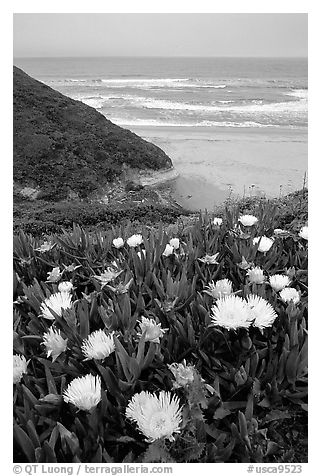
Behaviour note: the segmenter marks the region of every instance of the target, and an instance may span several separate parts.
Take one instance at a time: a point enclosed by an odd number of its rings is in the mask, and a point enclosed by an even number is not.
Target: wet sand
[[[130,130],[159,146],[169,155],[180,176],[172,182],[173,193],[178,203],[191,209],[210,208],[223,202],[228,195],[236,196],[263,195],[273,197],[286,194],[302,187],[304,174],[308,169],[308,154],[307,133],[306,129],[272,128],[228,128],[152,127],[143,127],[131,126]]]

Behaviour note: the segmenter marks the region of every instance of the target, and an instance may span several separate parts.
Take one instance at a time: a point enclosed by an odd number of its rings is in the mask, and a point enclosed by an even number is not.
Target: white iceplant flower
[[[229,330],[235,330],[239,328],[248,328],[250,325],[253,318],[252,317],[251,311],[246,301],[240,297],[234,295],[230,295],[224,297],[217,300],[215,304],[212,308],[212,313],[211,318],[214,325],[218,326],[223,327]]]
[[[288,275],[277,274],[269,277],[269,282],[274,291],[278,292],[282,290],[286,287],[290,285],[291,281]]]
[[[169,392],[161,391],[158,396],[148,392],[142,391],[132,397],[127,406],[125,414],[127,418],[136,423],[140,431],[146,438],[149,443],[162,438],[174,441],[174,433],[179,433],[182,420],[182,410],[179,399],[176,395],[173,395]]]
[[[153,319],[149,319],[143,316],[142,317],[142,321],[139,323],[140,327],[140,333],[139,331],[138,335],[140,338],[146,330],[145,339],[145,341],[148,341],[156,343],[160,343],[160,340],[168,329],[163,329],[161,328],[161,324],[157,324],[155,320]]]
[[[213,221],[212,219],[212,224],[215,226],[221,226],[223,222],[222,218],[218,217],[214,217]]]
[[[113,239],[113,246],[118,249],[122,248],[124,245],[124,241],[122,237],[118,237],[118,238]]]
[[[40,309],[42,312],[42,316],[47,319],[52,320],[56,319],[52,313],[52,311],[60,317],[62,316],[62,310],[70,309],[72,305],[72,296],[70,293],[62,292],[58,292],[53,294],[48,298],[41,304]]]
[[[285,236],[289,234],[289,232],[285,230],[277,228],[275,229],[274,229],[273,233],[275,234],[273,235],[280,236]]]
[[[209,265],[209,264],[213,265],[214,264],[220,264],[217,262],[217,258],[219,254],[219,252],[213,255],[206,254],[203,258],[198,258],[198,260],[204,263]]]
[[[174,251],[174,247],[169,244],[167,244],[163,253],[163,256],[168,257],[172,255]]]
[[[308,226],[303,226],[300,230],[299,232],[299,236],[305,240],[308,240]]]
[[[233,290],[232,289],[232,282],[228,279],[224,278],[226,279],[222,279],[215,282],[213,281],[209,283],[209,286],[207,286],[205,292],[210,295],[216,299],[218,299],[228,295],[232,294]]]
[[[128,246],[132,247],[136,247],[142,244],[143,242],[143,238],[141,234],[135,234],[133,235],[127,239],[127,242]]]
[[[114,280],[121,274],[122,274],[123,270],[119,269],[116,262],[113,262],[113,266],[111,266],[107,267],[105,271],[99,275],[94,275],[93,277],[99,281],[100,281],[102,287],[106,286],[108,283]]]
[[[13,384],[15,384],[19,383],[21,379],[23,374],[27,373],[27,366],[29,361],[26,361],[25,357],[22,355],[13,355]]]
[[[238,221],[244,226],[252,226],[257,223],[258,219],[258,218],[252,215],[243,215],[239,217]]]
[[[56,267],[52,269],[52,271],[47,273],[48,275],[47,282],[51,282],[53,283],[57,282],[61,279],[62,275],[62,274],[59,267]]]
[[[43,335],[43,343],[46,348],[47,352],[47,357],[52,357],[53,362],[58,358],[60,354],[66,351],[68,339],[63,339],[60,333],[59,328],[58,330],[51,326],[48,331],[48,332]]]
[[[258,250],[259,252],[263,252],[264,253],[270,250],[274,242],[274,240],[269,238],[265,236],[260,236],[262,237],[255,237],[253,240],[253,244],[255,245],[259,243]]]
[[[173,384],[173,388],[176,389],[182,387],[184,387],[189,384],[193,382],[196,371],[194,366],[189,364],[189,365],[186,364],[186,360],[182,360],[184,361],[181,363],[173,363],[168,365],[169,370],[172,372],[175,378],[175,382]]]
[[[282,291],[281,290],[279,294],[281,298],[285,303],[288,303],[292,302],[295,304],[297,304],[300,300],[300,293],[294,288],[290,287],[286,287]]]
[[[55,247],[56,246],[55,242],[54,244],[50,243],[52,242],[44,241],[44,243],[39,246],[41,247],[34,249],[37,251],[42,252],[40,253],[44,253],[48,251],[49,251]]]
[[[266,279],[264,275],[264,271],[259,267],[254,267],[250,269],[249,269],[247,273],[247,275],[249,278],[250,283],[255,284],[262,284],[264,283]]]
[[[169,245],[175,249],[173,250],[175,250],[179,249],[180,245],[180,240],[177,238],[172,238],[171,240],[170,238]]]
[[[66,403],[70,403],[74,405],[80,409],[80,410],[89,411],[93,409],[97,406],[101,399],[101,380],[99,376],[94,376],[91,374],[84,375],[86,376],[76,378],[73,380],[71,382],[63,393],[63,398]]]
[[[277,316],[276,312],[272,306],[268,301],[261,297],[256,295],[249,295],[246,299],[251,311],[253,319],[254,319],[252,325],[262,330],[267,327],[271,327]]]
[[[64,281],[60,283],[59,283],[58,287],[58,291],[61,292],[65,292],[70,293],[73,289],[73,284],[69,281]]]
[[[108,335],[102,330],[97,330],[90,334],[83,342],[82,347],[82,351],[86,358],[85,360],[95,359],[98,360],[103,360],[115,351],[114,336],[113,332]]]

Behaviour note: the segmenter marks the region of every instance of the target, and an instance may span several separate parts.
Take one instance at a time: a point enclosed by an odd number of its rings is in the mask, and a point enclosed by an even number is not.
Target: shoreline
[[[140,185],[150,187],[157,187],[162,184],[172,181],[178,178],[179,174],[177,170],[173,166],[168,169],[161,169],[156,171],[150,170],[139,171],[134,173],[131,179],[135,182],[137,181]]]
[[[221,203],[231,194],[233,198],[252,196],[264,196],[270,198],[282,196],[302,188],[304,175],[308,170],[308,134],[305,128],[270,127],[266,128],[229,128],[217,127],[213,128],[165,127],[133,127],[129,129],[144,139],[157,145],[171,158],[174,167],[179,175],[169,185],[175,200],[183,206],[192,210],[209,209]]]

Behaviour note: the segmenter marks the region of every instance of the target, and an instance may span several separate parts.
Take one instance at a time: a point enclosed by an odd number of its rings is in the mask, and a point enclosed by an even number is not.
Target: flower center
[[[163,413],[157,413],[153,415],[152,416],[150,422],[150,427],[153,433],[156,433],[158,437],[161,437],[168,433],[168,420],[167,416]]]

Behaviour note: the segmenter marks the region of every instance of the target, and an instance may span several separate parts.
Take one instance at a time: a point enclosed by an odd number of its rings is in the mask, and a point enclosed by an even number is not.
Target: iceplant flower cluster
[[[213,255],[206,254],[203,258],[198,258],[198,260],[208,265],[211,264],[211,265],[218,264],[217,258],[219,254],[219,252]]]
[[[283,301],[283,302],[288,303],[293,302],[293,304],[295,304],[299,303],[300,299],[300,294],[295,288],[289,287],[285,287],[279,294],[280,296]]]
[[[141,234],[135,234],[133,235],[127,239],[127,242],[128,246],[132,247],[136,247],[142,244],[143,242],[143,238]]]
[[[248,328],[251,324],[252,320],[252,316],[249,308],[245,300],[239,297],[234,295],[230,295],[219,299],[216,301],[215,306],[212,307],[212,314],[211,318],[214,325],[218,326],[223,327],[229,330],[235,330],[241,327]]]
[[[110,285],[107,285],[108,290],[109,289],[116,294],[121,295],[119,294],[124,294],[128,292],[133,282],[133,278],[131,278],[126,284],[122,282],[114,286],[114,287]]]
[[[219,227],[221,226],[223,222],[222,218],[218,217],[214,217],[214,218],[211,223],[212,223],[213,226],[217,226]]]
[[[134,395],[128,404],[125,413],[127,418],[136,423],[140,432],[146,437],[147,442],[152,442],[163,438],[174,442],[174,433],[179,433],[182,419],[182,410],[179,399],[176,395],[173,395],[169,392],[161,391],[158,396],[149,392],[143,391]]]
[[[265,252],[269,251],[272,246],[274,242],[274,240],[265,236],[260,236],[262,237],[255,237],[253,240],[253,245],[255,245],[259,244],[258,247],[258,251],[261,252],[265,253]]]
[[[117,249],[119,249],[123,247],[124,245],[124,241],[122,237],[118,237],[118,238],[113,239],[113,246]]]
[[[71,293],[73,289],[73,284],[69,281],[64,281],[60,283],[59,283],[58,287],[58,291],[60,292],[64,292]]]
[[[142,321],[139,323],[140,327],[140,332],[138,332],[138,336],[141,337],[145,331],[145,341],[148,341],[156,343],[160,343],[160,340],[168,329],[163,329],[161,328],[161,324],[157,324],[155,320],[154,319],[150,319],[143,316],[142,317]]]
[[[52,325],[46,334],[43,335],[43,344],[46,348],[47,352],[47,357],[52,357],[53,362],[58,358],[60,354],[66,351],[68,339],[63,339],[60,333],[60,330],[55,329]]]
[[[66,403],[70,403],[78,407],[78,409],[86,411],[90,411],[97,406],[101,399],[101,380],[99,376],[94,376],[91,374],[84,375],[86,376],[76,378],[73,380],[71,382],[63,393],[63,398]]]
[[[213,298],[218,299],[224,296],[232,294],[233,290],[232,289],[232,282],[228,279],[223,279],[215,282],[213,281],[208,284],[210,285],[205,288],[204,292],[212,296]]]
[[[186,359],[181,363],[173,363],[168,365],[169,370],[171,371],[175,378],[175,382],[173,384],[173,389],[178,389],[176,388],[184,387],[193,382],[196,371],[195,367],[190,364],[186,365]]]
[[[273,234],[277,236],[284,237],[289,235],[289,232],[285,230],[277,228],[275,230],[274,228]]]
[[[166,244],[165,251],[164,249],[163,256],[167,257],[171,256],[174,252],[174,247],[169,244]]]
[[[70,293],[62,292],[58,292],[53,294],[48,298],[41,304],[40,308],[42,315],[45,319],[54,320],[55,316],[52,311],[61,318],[63,309],[64,310],[71,308],[72,304],[72,296]]]
[[[47,273],[48,275],[47,282],[51,283],[55,283],[57,282],[61,279],[62,275],[62,274],[59,267],[56,267],[52,269],[52,271]]]
[[[252,317],[254,320],[252,324],[253,326],[258,328],[262,330],[267,327],[271,327],[273,323],[277,317],[277,315],[274,309],[270,303],[263,298],[259,296],[255,295],[249,295],[247,298],[248,305],[251,310]]]
[[[258,221],[258,218],[252,215],[241,215],[238,220],[243,226],[251,226],[255,225]]]
[[[303,226],[300,230],[299,232],[299,236],[305,240],[308,240],[308,226]]]
[[[102,287],[106,286],[108,283],[116,279],[123,271],[124,270],[119,269],[117,263],[114,261],[111,266],[107,267],[105,271],[99,275],[94,275],[93,277],[99,281]]]
[[[82,351],[86,358],[85,360],[95,359],[98,360],[103,360],[115,351],[114,336],[113,332],[108,335],[102,330],[97,330],[90,334],[87,339],[85,339],[82,345]]]
[[[24,373],[27,373],[27,367],[28,363],[23,355],[13,355],[13,384],[15,384],[19,383]]]
[[[212,308],[212,315],[211,317],[213,324],[231,330],[235,330],[239,328],[248,328],[252,325],[259,328],[261,330],[272,325],[277,316],[277,315],[272,306],[264,299],[255,295],[251,295],[247,296],[246,300],[240,297],[234,295],[230,295],[219,299]]]
[[[276,274],[269,277],[269,281],[270,285],[274,291],[278,292],[282,290],[286,287],[291,283],[289,276],[280,274]]]
[[[169,244],[174,250],[178,250],[180,246],[180,243],[179,238],[172,238],[171,240],[170,238]]]
[[[264,275],[264,271],[259,267],[251,267],[253,268],[249,269],[247,273],[246,273],[249,278],[249,282],[252,284],[263,284],[266,280],[265,276]]]
[[[51,250],[52,249],[56,246],[56,243],[52,244],[51,242],[45,241],[44,242],[44,243],[39,246],[41,247],[34,249],[37,251],[44,253]]]

